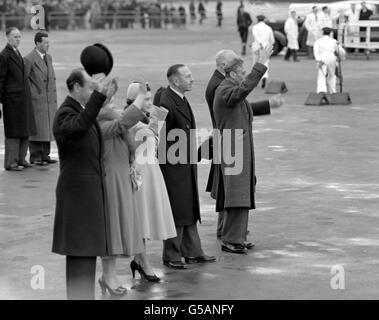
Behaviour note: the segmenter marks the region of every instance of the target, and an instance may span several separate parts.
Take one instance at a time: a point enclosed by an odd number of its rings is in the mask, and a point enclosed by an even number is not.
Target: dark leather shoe
[[[23,167],[21,166],[9,166],[11,167],[6,167],[5,170],[10,171],[23,171]]]
[[[53,159],[52,160],[49,156],[49,158],[45,158],[44,157],[43,162],[46,162],[48,164],[53,164],[59,162],[57,160]]]
[[[221,247],[222,251],[223,251],[231,253],[240,254],[247,254],[247,250],[249,250],[242,244],[238,244],[226,243],[224,242]]]
[[[207,263],[216,261],[216,257],[212,256],[204,255],[203,256],[195,257],[185,257],[185,261],[187,264],[202,263]]]
[[[187,268],[184,263],[183,263],[180,261],[163,261],[163,264],[166,266],[170,268],[179,269],[187,269]]]
[[[23,161],[23,162],[18,165],[21,166],[25,168],[30,168],[34,166],[26,161]]]
[[[47,165],[47,162],[39,160],[33,160],[35,161],[31,161],[31,163],[36,165],[39,166],[43,166]]]
[[[244,242],[243,245],[246,249],[251,249],[255,247],[255,244],[254,244],[250,242]]]

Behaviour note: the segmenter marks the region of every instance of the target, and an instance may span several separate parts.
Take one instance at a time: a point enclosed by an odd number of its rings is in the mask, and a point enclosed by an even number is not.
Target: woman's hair
[[[132,81],[132,82],[129,86],[127,92],[127,97],[126,104],[127,102],[127,107],[131,105],[134,102],[138,92],[138,85],[142,82],[136,81]],[[146,84],[146,90],[151,93],[151,89],[148,83],[146,81],[145,86]]]

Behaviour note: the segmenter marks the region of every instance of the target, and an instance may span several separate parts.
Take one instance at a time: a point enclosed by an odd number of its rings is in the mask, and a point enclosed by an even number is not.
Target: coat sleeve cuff
[[[255,63],[253,67],[253,71],[254,70],[261,74],[261,76],[263,76],[267,70],[267,67],[264,65],[260,63]]]

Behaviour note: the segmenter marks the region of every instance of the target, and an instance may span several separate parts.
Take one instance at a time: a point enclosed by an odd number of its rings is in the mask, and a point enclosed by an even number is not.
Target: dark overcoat
[[[53,123],[56,111],[57,111],[57,102],[56,79],[52,61],[52,57],[48,54],[46,54],[47,65],[35,49],[24,57],[26,72],[29,81],[31,93],[33,110],[36,122],[37,134],[28,139],[32,141],[43,141],[45,142],[54,140],[53,131]]]
[[[12,47],[8,43],[7,45],[0,54],[0,101],[3,105],[3,114],[5,137],[8,138],[15,138],[28,137],[34,135],[36,132],[36,127],[33,110],[31,103],[31,98],[30,89],[25,69],[24,61],[21,56],[19,57]]]
[[[251,105],[247,102],[246,98],[249,94],[258,84],[267,69],[263,64],[256,63],[252,70],[241,84],[236,84],[232,79],[228,78],[223,81],[216,90],[213,108],[217,130],[218,128],[221,133],[221,164],[215,167],[212,189],[212,196],[216,198],[216,211],[222,211],[228,208],[242,207],[250,209],[255,209],[255,166],[252,123],[253,121],[253,113]],[[230,139],[229,148],[223,141],[223,136],[226,129],[230,130],[232,139]],[[231,153],[235,153],[236,163],[228,164],[225,156]],[[242,131],[240,135],[235,131],[238,129]],[[237,170],[239,166],[238,163],[241,164],[240,170]]]
[[[190,139],[191,129],[196,129],[195,119],[189,103],[185,101],[170,88],[168,88],[161,93],[159,106],[166,108],[169,111],[166,120],[166,130],[162,129],[158,155],[160,162],[160,167],[165,181],[176,226],[186,226],[195,224],[200,218],[200,210],[197,179],[197,165],[195,159],[197,160],[197,152],[195,146],[190,144]],[[174,129],[179,129],[183,131],[187,140],[185,163],[171,164],[168,160],[167,163],[162,163],[161,159],[162,152],[167,155],[167,151],[179,140],[172,141],[162,138],[162,134],[168,137],[169,132]],[[192,142],[197,143],[193,139]]]
[[[205,96],[209,109],[213,128],[216,128],[215,118],[214,117],[213,104],[216,90],[225,78],[223,74],[216,69],[213,74],[209,81],[206,89]],[[254,116],[265,115],[270,114],[270,107],[269,100],[261,100],[263,101],[254,102],[250,103]],[[213,183],[214,172],[215,168],[213,161],[212,161],[206,189],[207,192],[211,192]]]
[[[60,167],[60,172],[56,189],[56,205],[53,240],[53,252],[64,255],[75,256],[104,256],[107,252],[107,237],[106,226],[104,169],[103,162],[103,141],[100,129],[96,121],[97,116],[106,98],[106,97],[95,90],[84,110],[79,103],[71,97],[67,97],[57,112],[54,120],[53,131],[58,148]]]

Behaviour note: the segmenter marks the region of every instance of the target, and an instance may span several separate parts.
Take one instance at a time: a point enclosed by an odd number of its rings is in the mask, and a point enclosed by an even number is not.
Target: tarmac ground
[[[353,104],[337,106],[304,106],[307,95],[316,88],[316,63],[302,56],[300,63],[284,62],[281,56],[272,58],[269,78],[285,82],[289,90],[285,95],[285,105],[272,111],[271,116],[257,117],[253,120],[257,179],[257,210],[251,211],[249,223],[249,239],[257,245],[248,255],[235,255],[222,252],[215,234],[217,217],[213,200],[205,190],[210,163],[199,163],[199,186],[202,220],[199,230],[204,251],[217,257],[216,263],[189,266],[188,270],[172,270],[163,266],[161,260],[162,244],[158,241],[148,241],[147,246],[148,254],[157,274],[164,280],[154,285],[131,277],[130,259],[119,259],[118,274],[129,290],[124,299],[209,299],[213,300],[254,299],[377,299],[379,295],[379,153],[378,138],[379,99],[378,82],[379,57],[374,53],[369,61],[360,56],[348,58],[343,65],[345,85],[343,89],[351,94]],[[166,84],[165,75],[167,68],[174,63],[183,63],[191,67],[195,80],[194,89],[188,95],[199,128],[211,128],[209,113],[204,97],[205,87],[214,69],[214,55],[219,49],[230,48],[240,52],[240,42],[235,28],[231,23],[220,30],[208,23],[205,30],[195,25],[187,30],[79,31],[54,31],[50,33],[51,49],[57,77],[58,99],[61,104],[66,94],[65,80],[71,69],[79,65],[79,54],[86,45],[102,41],[114,54],[115,64],[112,75],[120,78],[121,85],[116,102],[124,103],[127,84],[137,77],[147,80],[154,90]],[[65,257],[51,253],[52,232],[55,203],[55,189],[59,168],[57,164],[44,167],[37,167],[18,172],[0,171],[0,299],[65,299]],[[23,34],[21,52],[26,55],[33,47],[32,32]],[[44,289],[32,289],[36,270],[44,270]],[[258,86],[249,97],[250,101],[270,98]],[[0,162],[3,162],[4,145],[3,128],[0,124]],[[247,69],[251,69],[252,59],[247,55],[245,63]],[[96,297],[102,300],[101,291],[96,284]],[[57,158],[57,147],[53,143],[53,157]],[[101,275],[101,265],[98,261],[97,276]]]

